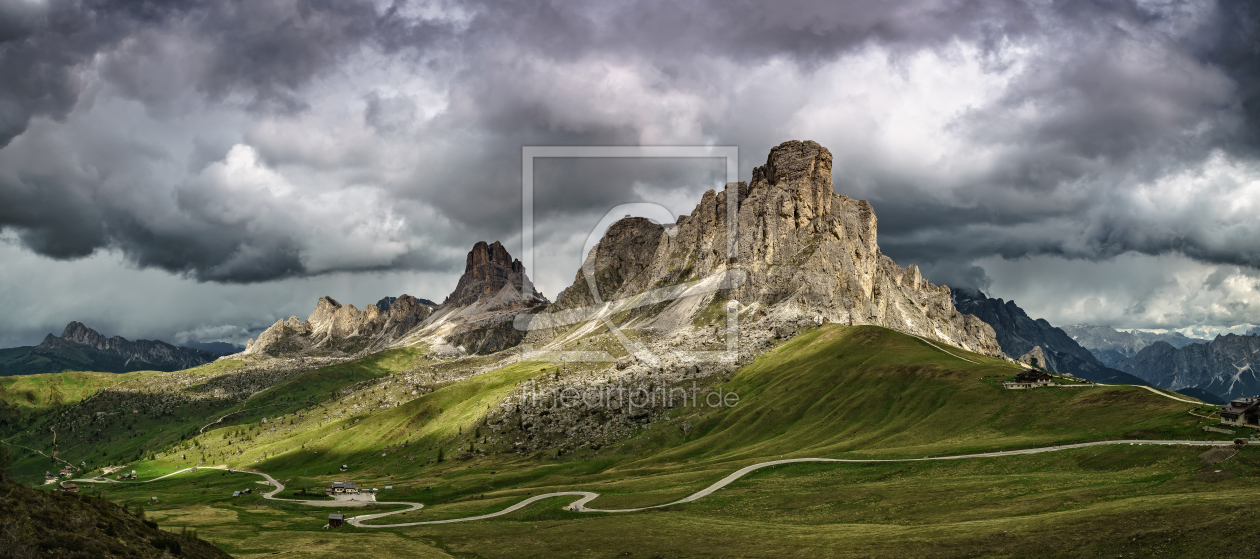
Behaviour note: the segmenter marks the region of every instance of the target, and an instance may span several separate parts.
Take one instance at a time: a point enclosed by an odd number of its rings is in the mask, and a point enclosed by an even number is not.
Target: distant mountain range
[[[1141,378],[1155,385],[1188,394],[1192,391],[1206,392],[1223,400],[1260,394],[1260,355],[1260,336],[1256,335],[1260,330],[1254,328],[1245,335],[1228,334],[1211,340],[1190,338],[1176,332],[1161,334],[1137,331],[1119,332],[1107,326],[1075,325],[1063,329],[1083,346],[1087,348],[1103,362]]]
[[[1123,365],[1144,348],[1161,341],[1166,342],[1178,349],[1193,344],[1210,342],[1205,339],[1190,338],[1178,332],[1156,333],[1136,330],[1126,331],[1118,331],[1106,326],[1080,324],[1063,327],[1063,330],[1083,347],[1087,348],[1099,361],[1111,367],[1123,370]]]
[[[191,341],[180,344],[180,347],[203,350],[216,355],[227,355],[242,352],[246,346],[224,342],[203,342]]]
[[[1013,359],[1019,359],[1040,347],[1045,360],[1044,367],[1057,373],[1068,374],[1095,382],[1144,385],[1149,383],[1129,373],[1108,367],[1061,329],[1055,327],[1043,319],[1033,319],[1013,301],[989,298],[979,290],[956,288],[952,290],[953,304],[960,312],[974,315],[992,327],[1003,352]]]
[[[180,347],[157,340],[143,340],[131,341],[119,336],[108,338],[79,322],[70,322],[60,337],[48,334],[38,346],[0,349],[0,376],[23,375],[60,372],[66,370],[122,373],[139,370],[175,371],[201,365],[214,360],[218,355],[199,349]]]

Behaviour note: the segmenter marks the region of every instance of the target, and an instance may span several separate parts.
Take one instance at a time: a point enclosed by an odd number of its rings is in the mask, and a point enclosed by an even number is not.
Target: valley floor
[[[97,486],[112,500],[135,503],[157,496],[160,504],[148,506],[148,515],[170,531],[190,527],[235,556],[366,557],[410,556],[455,557],[895,557],[1129,556],[1253,557],[1258,550],[1249,503],[1260,497],[1260,451],[1222,446],[1171,444],[1114,442],[1109,444],[1040,449],[1034,454],[1015,452],[1000,456],[883,462],[774,461],[771,468],[744,469],[744,475],[721,480],[722,489],[685,502],[627,514],[566,511],[574,497],[546,498],[549,488],[572,493],[577,487],[539,487],[530,505],[499,516],[492,513],[523,501],[519,491],[500,491],[397,513],[389,521],[426,522],[490,514],[490,518],[465,523],[409,526],[323,528],[330,509],[248,495],[234,500],[229,492],[253,483],[254,477],[206,470],[134,486]],[[637,479],[599,483],[606,496],[586,505],[635,507],[669,500],[696,487],[688,480]],[[1205,463],[1212,447],[1226,450],[1223,462]],[[375,510],[396,506],[380,502]]]

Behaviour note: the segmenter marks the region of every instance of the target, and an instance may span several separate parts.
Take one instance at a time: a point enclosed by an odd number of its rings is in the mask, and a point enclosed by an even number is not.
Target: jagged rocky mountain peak
[[[526,300],[545,302],[545,298],[536,292],[528,278],[523,265],[519,260],[512,257],[499,241],[488,243],[481,241],[476,243],[467,255],[465,271],[458,281],[456,288],[446,299],[441,306],[447,309],[465,307],[484,299],[495,297],[503,290],[510,289]]]
[[[955,288],[951,296],[958,311],[974,315],[991,326],[996,333],[997,341],[1007,356],[1029,364],[1034,352],[1040,352],[1039,363],[1045,369],[1099,382],[1113,382],[1131,384],[1146,384],[1142,380],[1123,371],[1114,369],[1099,361],[1094,354],[1082,346],[1067,332],[1052,325],[1044,319],[1033,319],[1013,301],[1005,301],[999,298],[990,298],[977,289]]]
[[[244,354],[265,354],[273,356],[308,355],[341,355],[383,349],[417,326],[432,314],[433,306],[424,304],[421,299],[404,294],[398,297],[387,297],[377,304],[370,304],[362,311],[352,304],[342,304],[329,296],[321,297],[305,322],[294,316],[278,321],[259,335],[257,339],[248,341]]]
[[[63,340],[90,346],[95,347],[101,347],[105,345],[108,339],[100,333],[78,321],[71,321],[65,328],[61,336]]]
[[[813,217],[820,217],[829,213],[831,208],[830,200],[833,194],[832,165],[832,155],[826,148],[813,141],[802,141],[792,140],[772,148],[764,165],[754,169],[750,186],[754,190],[766,187],[775,187],[791,192],[796,201],[805,203],[810,210],[818,212]]]
[[[614,224],[587,258],[585,269],[594,272],[590,282],[581,269],[556,306],[563,310],[597,303],[589,284],[598,288],[600,302],[627,301],[654,288],[706,280],[736,269],[743,281],[719,295],[747,308],[748,327],[784,330],[806,323],[875,324],[935,339],[992,356],[1002,353],[991,328],[977,319],[954,311],[948,288],[929,283],[916,266],[901,267],[879,251],[876,235],[877,221],[871,204],[833,192],[832,157],[827,149],[812,141],[788,141],[771,150],[764,165],[755,168],[750,183],[730,183],[721,191],[707,190],[691,214],[680,217],[672,236],[661,226],[641,218],[626,218]],[[665,308],[647,309],[635,325],[653,332],[681,332],[693,327],[702,309],[715,306],[714,295],[705,295],[703,301],[678,301]],[[736,230],[734,247],[727,231]]]
[[[804,181],[827,186],[831,185],[832,156],[828,149],[813,141],[790,140],[772,148],[768,154],[766,163],[753,171],[753,184],[764,180],[774,186],[782,182],[791,183]]]
[[[513,259],[499,241],[489,244],[484,241],[479,241],[470,251],[467,258],[465,274],[477,274],[485,265],[496,265],[510,270],[517,273],[524,272],[523,267],[518,259]]]
[[[308,318],[307,321],[313,324],[327,321],[343,306],[330,296],[324,296],[318,299],[315,309]]]

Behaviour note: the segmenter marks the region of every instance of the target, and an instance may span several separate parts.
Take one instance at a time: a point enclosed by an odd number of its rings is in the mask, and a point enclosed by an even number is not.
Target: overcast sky
[[[1056,324],[1097,323],[1127,328],[1184,328],[1202,335],[1260,322],[1260,57],[1255,2],[1087,1],[733,1],[516,2],[0,0],[0,346],[33,344],[73,319],[126,338],[241,342],[279,318],[308,315],[320,294],[362,307],[386,295],[410,294],[440,301],[452,290],[473,242],[499,240],[519,257],[521,145],[738,145],[742,181],[774,145],[790,139],[816,140],[834,153],[835,191],[871,201],[878,215],[881,248],[901,264],[918,263],[933,282],[980,287]],[[586,236],[608,210],[621,203],[651,200],[682,215],[725,178],[720,160],[547,161],[537,166],[535,283],[551,298],[572,280]]]

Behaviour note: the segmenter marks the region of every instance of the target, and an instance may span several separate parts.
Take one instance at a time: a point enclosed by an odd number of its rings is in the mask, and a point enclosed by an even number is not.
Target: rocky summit
[[[384,349],[391,346],[425,344],[439,356],[454,357],[472,353],[492,353],[517,345],[525,334],[512,328],[512,319],[517,313],[550,303],[536,292],[520,261],[513,258],[499,242],[487,243],[483,241],[475,244],[466,259],[466,268],[453,291],[441,305],[407,295],[385,298],[361,311],[352,305],[343,305],[328,295],[319,299],[313,312],[305,321],[292,317],[277,322],[248,343],[244,355],[297,356],[341,356]]]
[[[518,259],[513,259],[499,241],[489,244],[483,241],[475,244],[466,259],[466,268],[455,289],[443,303],[443,307],[463,307],[474,303],[488,296],[494,296],[507,286],[527,296],[534,296],[534,287],[525,274],[524,267]]]
[[[118,335],[108,338],[78,321],[68,323],[60,338],[48,334],[36,350],[49,350],[59,348],[67,348],[90,352],[96,361],[116,361],[121,363],[115,370],[137,370],[146,369],[170,371],[194,367],[212,361],[215,357],[207,351],[179,347],[159,340],[142,340],[131,341]]]
[[[764,165],[754,169],[751,183],[729,183],[723,192],[707,191],[690,215],[679,217],[674,228],[629,216],[610,227],[556,305],[557,311],[631,299],[655,288],[722,278],[717,290],[637,309],[627,327],[656,332],[681,331],[695,326],[701,317],[737,304],[741,330],[776,332],[831,322],[853,325],[879,325],[995,357],[1003,355],[992,328],[977,318],[959,312],[952,306],[949,288],[930,283],[913,264],[903,268],[880,252],[877,241],[877,219],[870,203],[833,192],[831,153],[813,141],[789,141],[772,149]]]
[[[407,344],[426,343],[437,356],[452,357],[468,354],[485,354],[497,352],[518,345],[526,334],[514,327],[513,320],[519,313],[532,311],[551,302],[536,291],[521,262],[513,258],[498,241],[493,243],[477,242],[466,256],[466,267],[454,290],[420,328],[400,343]]]

